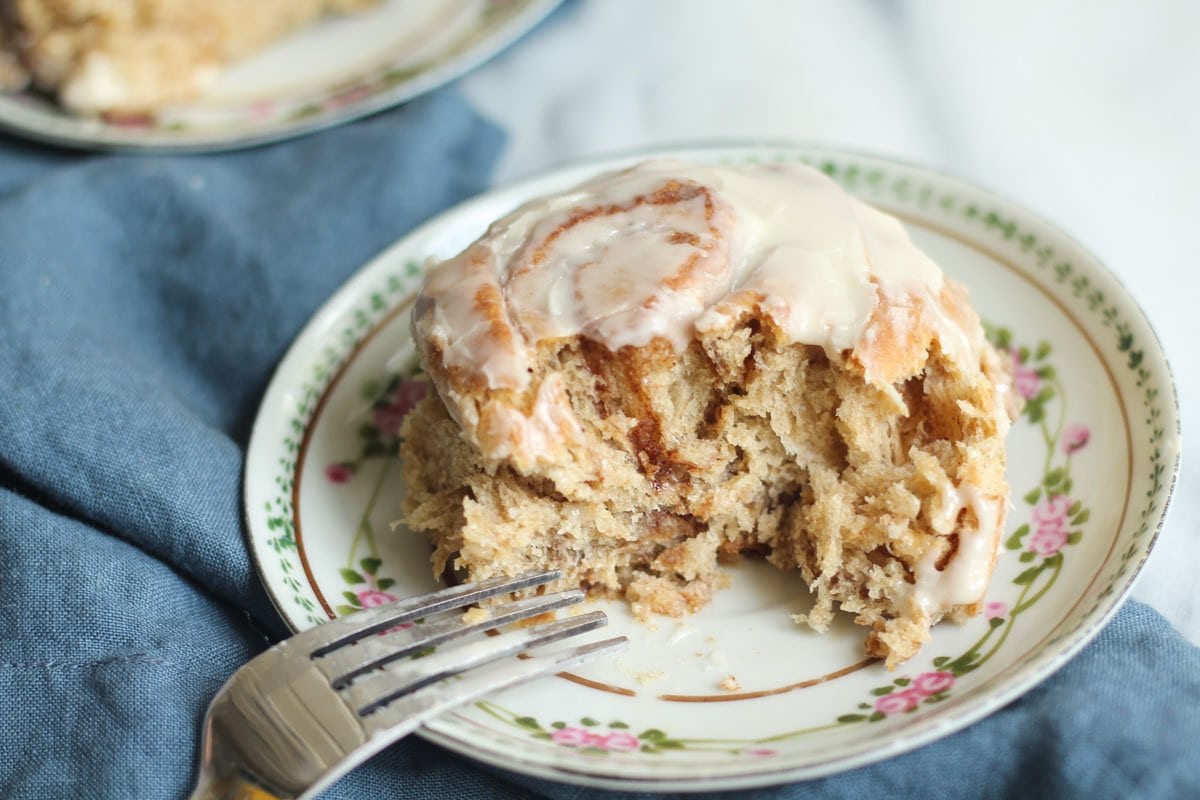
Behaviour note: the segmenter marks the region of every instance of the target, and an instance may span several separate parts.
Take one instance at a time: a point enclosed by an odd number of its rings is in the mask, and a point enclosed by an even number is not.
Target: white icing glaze
[[[959,514],[967,505],[961,490],[947,482],[941,489],[937,497],[936,507],[932,509],[930,516],[930,523],[934,532],[944,536],[952,534],[956,526]]]
[[[937,533],[947,535],[957,529],[959,539],[957,550],[942,570],[935,568],[941,554],[934,552],[924,557],[915,570],[915,581],[908,595],[921,613],[928,619],[936,620],[947,610],[956,606],[971,604],[980,600],[987,588],[992,570],[997,528],[1002,518],[998,500],[987,497],[970,484],[944,489],[938,500],[938,507],[931,516],[932,526]],[[969,506],[978,521],[973,531],[957,525],[959,512]]]
[[[532,201],[495,223],[477,243],[433,271],[413,313],[417,340],[440,348],[445,366],[483,377],[490,388],[526,389],[536,343],[580,334],[615,350],[665,338],[680,352],[696,334],[734,324],[739,314],[755,306],[771,316],[791,341],[824,347],[832,356],[874,341],[875,330],[867,325],[882,296],[911,307],[915,298],[947,354],[962,365],[979,363],[973,339],[942,307],[943,276],[935,264],[912,243],[900,222],[852,197],[822,173],[801,165],[705,166],[661,160],[598,177],[574,189]]]
[[[60,90],[59,97],[65,107],[79,111],[94,111],[100,109],[119,107],[128,102],[130,94],[130,88],[125,78],[117,69],[109,57],[100,53],[90,53],[71,78]]]

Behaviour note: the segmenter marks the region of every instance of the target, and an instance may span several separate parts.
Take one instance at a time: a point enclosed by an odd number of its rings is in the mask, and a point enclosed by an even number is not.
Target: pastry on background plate
[[[63,107],[79,113],[146,113],[167,103],[194,98],[210,85],[228,63],[250,54],[327,13],[348,11],[375,4],[373,0],[5,0],[0,6],[0,88],[21,88],[20,84],[30,80],[37,88],[55,95]]]
[[[893,666],[917,653],[936,621],[978,614],[996,558],[1008,504],[1005,463],[1007,365],[986,341],[966,293],[912,243],[900,222],[852,197],[821,173],[797,164],[720,166],[653,160],[526,204],[494,224],[467,250],[432,269],[413,309],[413,329],[423,366],[436,388],[404,421],[404,521],[433,543],[433,570],[478,580],[550,567],[563,569],[562,585],[627,599],[640,617],[698,611],[729,578],[719,562],[750,554],[797,573],[815,596],[813,608],[796,619],[823,631],[838,606],[870,629],[865,649]]]

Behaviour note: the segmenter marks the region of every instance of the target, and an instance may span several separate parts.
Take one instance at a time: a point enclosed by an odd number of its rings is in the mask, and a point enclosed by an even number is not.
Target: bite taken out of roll
[[[406,485],[403,520],[433,543],[432,569],[476,580],[546,568],[563,570],[561,585],[628,599],[637,615],[683,615],[701,608],[727,579],[718,562],[751,553],[800,576],[816,598],[812,609],[797,619],[823,631],[838,606],[870,629],[865,649],[893,666],[916,653],[940,618],[978,614],[995,562],[1008,505],[1005,460],[1007,366],[986,341],[966,293],[913,244],[900,222],[849,195],[821,173],[798,164],[725,167],[657,160],[595,178],[568,191],[531,201],[494,224],[476,243],[432,270],[413,308],[413,331],[423,366],[436,388],[405,421],[401,454]]]

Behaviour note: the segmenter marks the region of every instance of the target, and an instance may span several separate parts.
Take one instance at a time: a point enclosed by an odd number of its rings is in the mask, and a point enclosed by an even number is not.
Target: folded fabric
[[[440,91],[392,113],[285,144],[242,152],[198,157],[78,155],[8,140],[0,141],[0,585],[0,797],[178,797],[191,782],[202,710],[224,680],[271,638],[286,634],[253,570],[240,521],[241,466],[251,423],[272,369],[306,320],[337,286],[387,244],[436,212],[483,189],[504,137],[449,91]]]
[[[253,571],[240,521],[241,466],[250,426],[271,371],[306,319],[335,288],[382,247],[439,209],[482,189],[503,138],[447,90],[393,112],[297,141],[240,153],[199,157],[83,156],[10,141],[0,142],[0,600],[0,796],[8,798],[172,798],[186,796],[192,781],[200,720],[209,699],[235,668],[285,632]],[[1200,795],[1196,744],[1200,737],[1200,652],[1188,645],[1153,610],[1131,603],[1086,651],[1041,687],[971,728],[897,759],[816,781],[724,797],[1175,797]],[[329,789],[329,798],[606,797],[610,794],[484,768],[411,736]]]

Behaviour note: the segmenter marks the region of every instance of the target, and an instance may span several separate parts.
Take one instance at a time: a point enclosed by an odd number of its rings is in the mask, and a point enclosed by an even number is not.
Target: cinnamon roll
[[[698,610],[727,581],[720,562],[750,553],[799,576],[816,599],[800,620],[821,631],[840,607],[869,629],[865,649],[893,666],[915,654],[939,619],[978,614],[995,563],[1008,502],[1005,463],[1007,365],[986,341],[966,293],[913,244],[900,222],[844,192],[824,174],[800,165],[712,166],[658,160],[596,178],[565,192],[531,201],[495,223],[478,241],[432,270],[414,306],[412,327],[423,366],[435,388],[403,424],[404,521],[433,544],[433,572],[456,571],[474,580],[552,567],[565,573],[560,584],[627,599],[639,615],[682,615]]]

